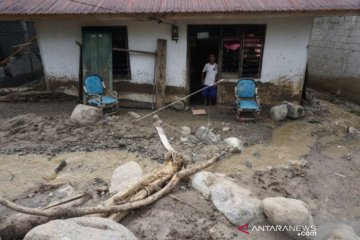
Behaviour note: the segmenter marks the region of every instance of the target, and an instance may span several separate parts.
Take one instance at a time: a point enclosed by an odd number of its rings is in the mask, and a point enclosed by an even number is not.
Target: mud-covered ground
[[[243,141],[245,148],[243,153],[233,155],[209,167],[209,171],[224,173],[240,185],[250,190],[261,199],[265,197],[280,196],[301,199],[311,207],[318,230],[318,236],[327,231],[336,223],[344,222],[354,227],[356,232],[360,227],[360,136],[356,133],[347,133],[347,127],[360,128],[359,106],[355,105],[331,95],[310,91],[314,99],[311,105],[305,105],[306,117],[300,120],[288,120],[278,123],[267,118],[267,110],[264,109],[261,119],[255,122],[239,122],[235,121],[231,108],[220,106],[207,108],[208,115],[193,116],[190,112],[179,112],[169,109],[159,113],[160,118],[164,121],[163,125],[173,147],[188,156],[189,164],[205,160],[224,147],[223,141],[208,146],[193,136],[187,142],[181,142],[179,130],[181,126],[189,126],[194,134],[199,126],[209,127],[223,139],[229,137],[238,137]],[[74,125],[69,121],[69,116],[77,103],[69,101],[43,101],[27,103],[0,103],[0,190],[8,198],[26,206],[42,206],[61,198],[57,190],[70,184],[76,192],[89,191],[95,193],[96,198],[90,201],[89,205],[97,204],[108,197],[107,193],[102,191],[109,183],[112,173],[117,166],[131,160],[139,162],[146,172],[162,163],[162,156],[165,151],[153,126],[151,117],[135,123],[127,111],[133,111],[143,116],[151,110],[121,108],[116,115],[108,116],[99,122],[91,126],[82,127]],[[188,186],[184,181],[176,191],[152,205],[135,211],[122,222],[141,239],[249,239],[228,222],[211,204]],[[64,159],[68,164],[55,179],[50,180],[45,177]],[[0,207],[0,222],[14,212]],[[270,239],[270,235],[262,235],[258,233],[250,239]],[[286,237],[273,233],[271,239],[287,239]],[[305,167],[297,166],[299,160],[306,161]]]

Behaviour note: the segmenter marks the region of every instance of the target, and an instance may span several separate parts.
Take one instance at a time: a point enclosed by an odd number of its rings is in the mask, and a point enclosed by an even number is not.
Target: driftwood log
[[[104,204],[96,207],[85,207],[77,206],[44,208],[42,209],[25,207],[14,203],[1,196],[0,197],[0,204],[13,210],[21,213],[30,215],[35,220],[30,220],[34,226],[44,223],[49,219],[66,218],[77,217],[87,215],[92,215],[110,218],[115,221],[119,221],[126,216],[129,211],[151,204],[163,197],[173,190],[181,180],[189,177],[195,173],[215,163],[220,157],[226,153],[226,150],[216,154],[211,158],[205,162],[193,165],[186,169],[183,169],[185,162],[185,158],[182,154],[177,152],[170,144],[161,125],[161,120],[156,116],[154,116],[154,125],[160,137],[162,143],[168,151],[165,155],[165,163],[144,176],[132,187],[122,192],[119,192],[104,202]],[[1,228],[0,235],[1,236]]]
[[[180,181],[182,179],[184,179],[205,168],[211,165],[219,159],[226,152],[221,152],[223,153],[217,154],[207,161],[203,163],[197,164],[187,169],[184,169],[178,172],[173,175],[168,183],[160,190],[144,199],[131,202],[128,202],[117,205],[109,206],[87,207],[59,208],[50,209],[46,209],[30,208],[21,206],[10,201],[3,197],[0,197],[0,204],[13,210],[19,212],[27,214],[48,217],[56,219],[57,218],[67,218],[76,217],[93,214],[110,214],[119,212],[132,210],[141,207],[148,205],[158,200],[173,190]]]
[[[33,215],[29,215],[21,212],[11,216],[4,221],[0,223],[0,239],[4,240],[21,239],[25,236],[27,232],[31,230],[34,227],[48,222],[51,218],[43,216]],[[66,199],[52,203],[45,207],[44,209],[57,209],[77,207],[82,205],[90,199],[90,195],[77,195]]]

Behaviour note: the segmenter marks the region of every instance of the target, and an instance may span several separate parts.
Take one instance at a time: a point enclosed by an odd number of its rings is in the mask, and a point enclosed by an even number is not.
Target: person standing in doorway
[[[206,105],[210,105],[215,104],[217,92],[216,87],[214,84],[217,80],[218,67],[216,63],[215,64],[215,59],[216,59],[214,54],[210,54],[208,63],[206,63],[203,69],[201,78],[202,80],[203,88],[208,87],[202,91],[202,93],[204,100],[204,104]]]

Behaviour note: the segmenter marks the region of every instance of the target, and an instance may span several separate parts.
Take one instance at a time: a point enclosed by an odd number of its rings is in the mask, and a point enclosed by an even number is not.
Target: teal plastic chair
[[[86,77],[84,81],[84,86],[83,86],[86,96],[86,103],[93,106],[107,108],[116,106],[118,104],[118,100],[116,96],[108,96],[106,93],[106,88],[102,78],[98,75],[94,74],[86,76]]]
[[[241,114],[245,112],[248,112],[253,113],[255,118],[257,118],[260,114],[261,107],[258,99],[256,82],[252,79],[241,79],[236,83],[235,90],[235,96],[234,109],[236,112],[236,118],[239,119]]]

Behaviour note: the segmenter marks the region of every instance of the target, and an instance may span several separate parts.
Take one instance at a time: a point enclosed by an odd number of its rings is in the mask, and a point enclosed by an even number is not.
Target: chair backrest
[[[250,79],[242,79],[238,81],[236,85],[236,97],[243,98],[255,98],[256,96],[256,83],[254,80]]]
[[[95,94],[99,95],[104,94],[105,91],[102,78],[98,75],[87,75],[84,81],[84,86],[87,92],[87,94],[92,95],[90,94]]]

